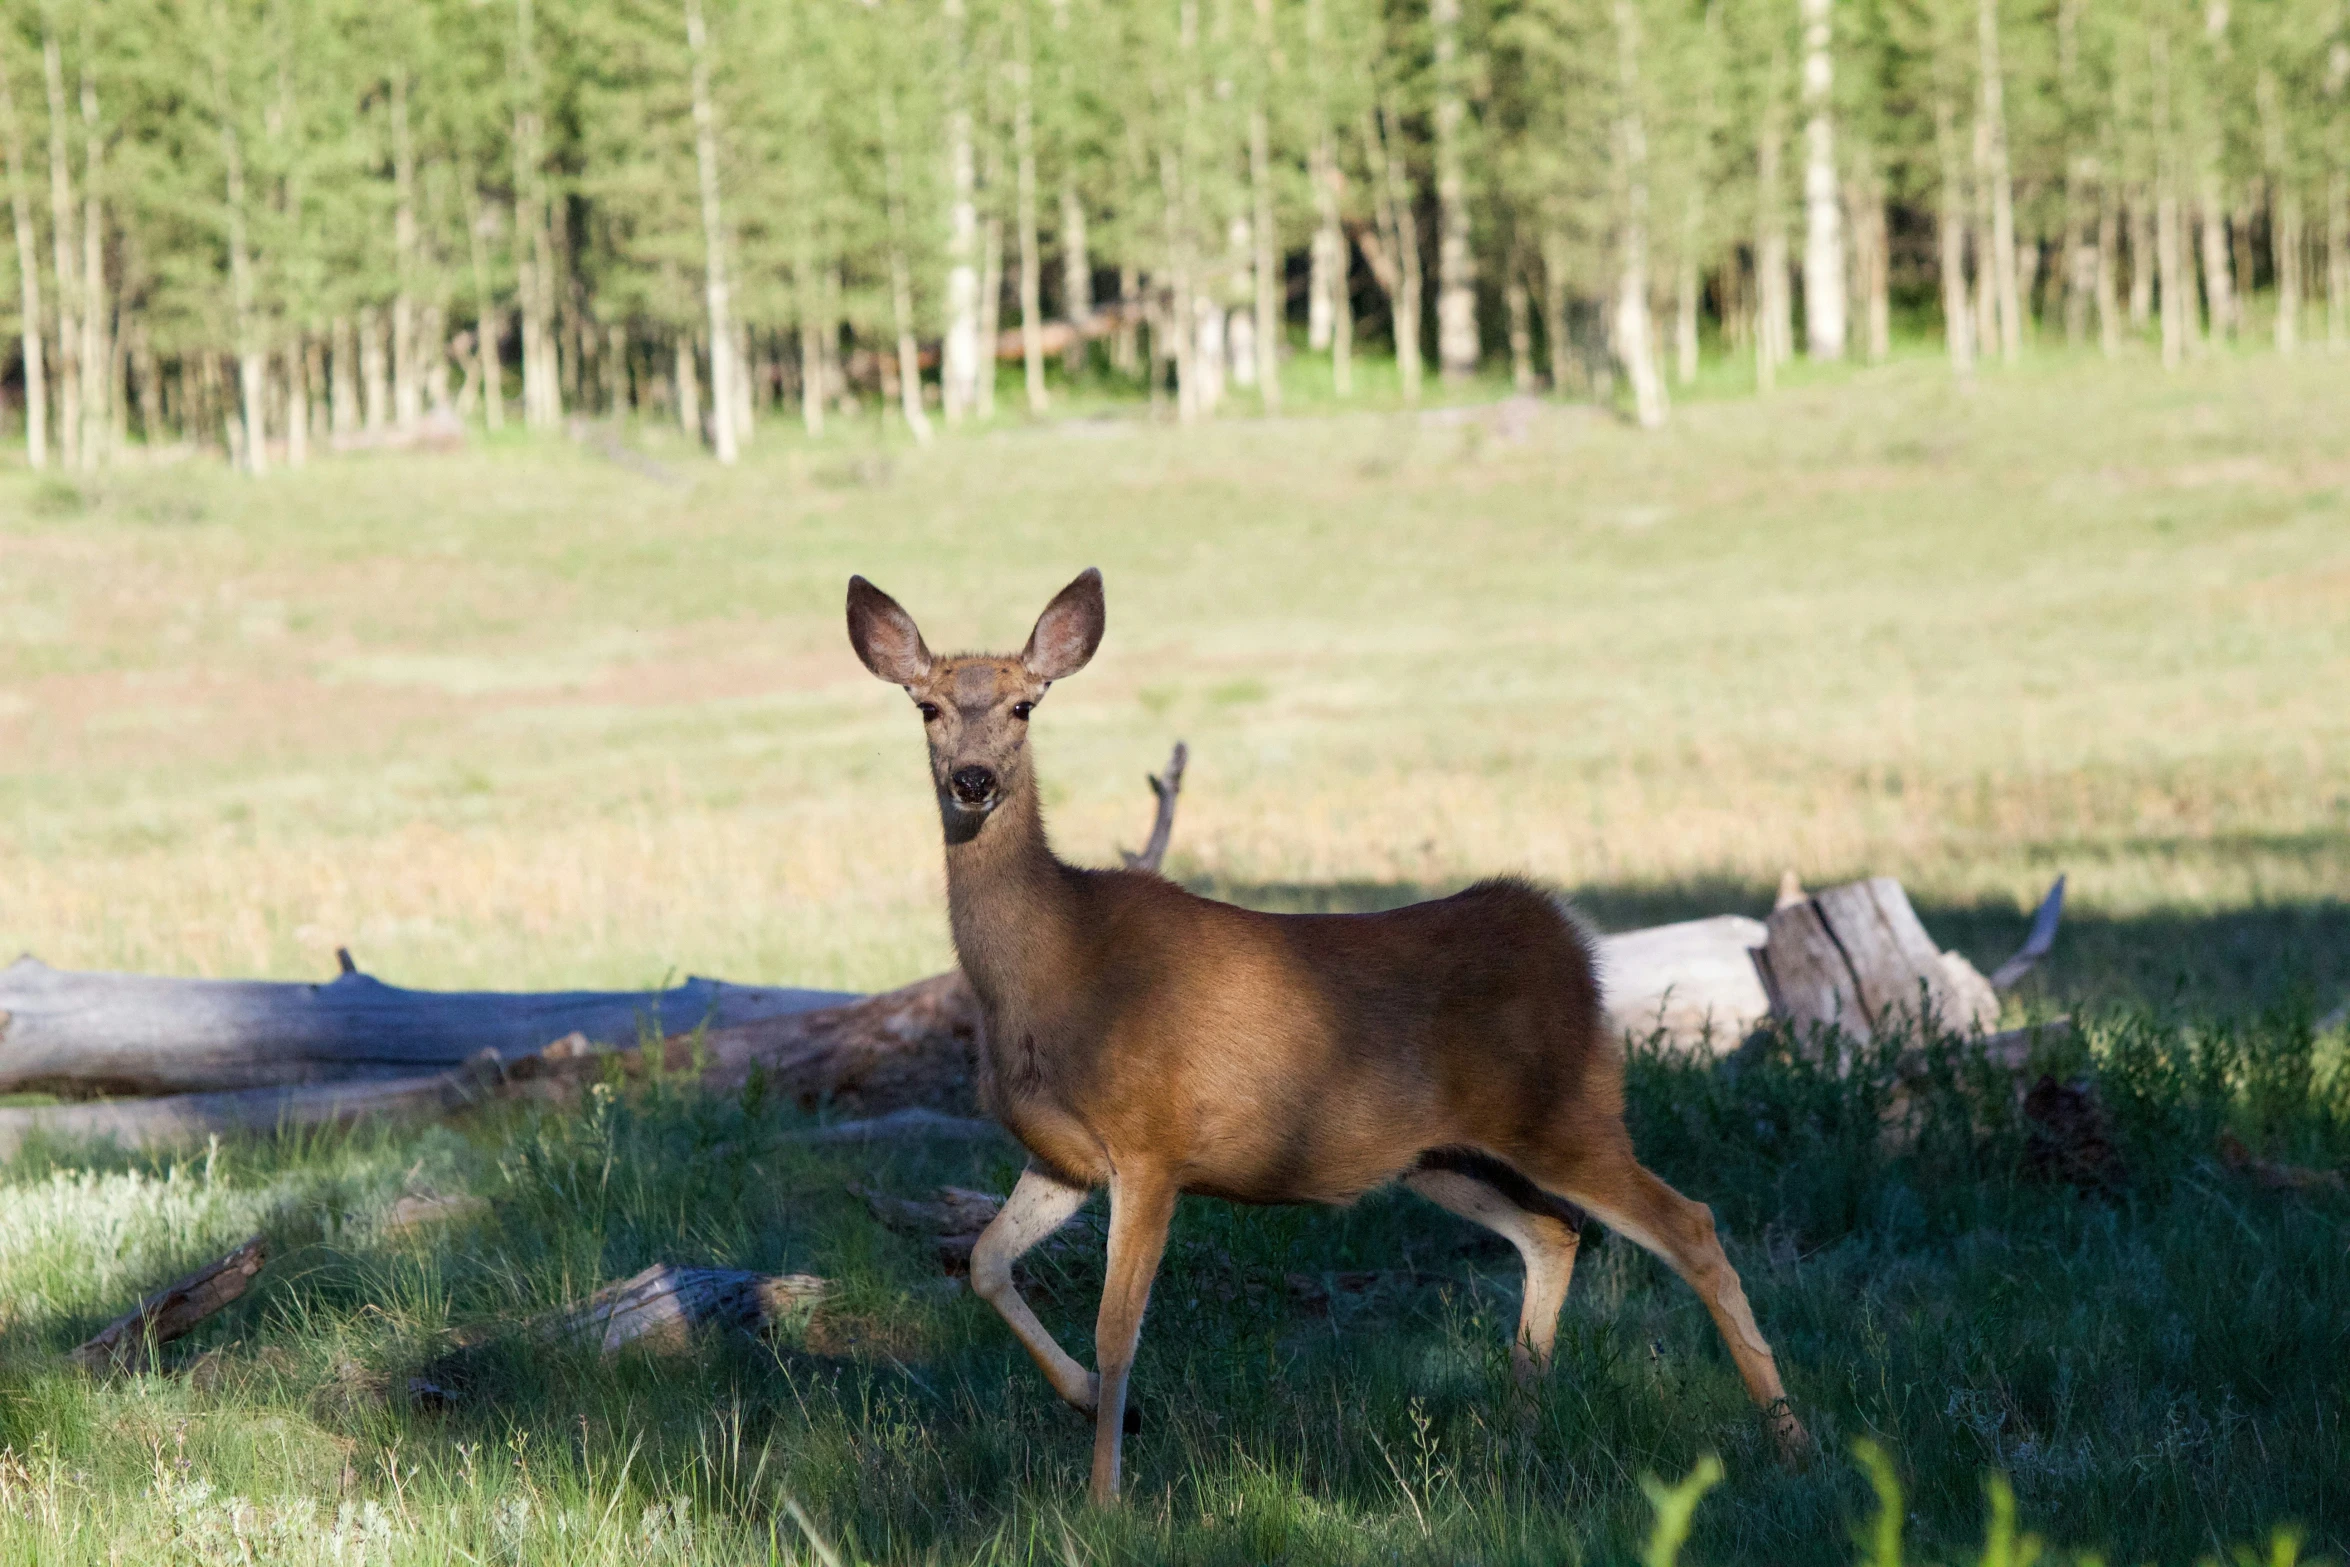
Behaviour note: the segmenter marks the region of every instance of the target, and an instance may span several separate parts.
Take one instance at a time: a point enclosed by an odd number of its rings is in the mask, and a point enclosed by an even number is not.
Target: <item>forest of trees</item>
[[[914,432],[995,418],[1000,358],[1010,399],[1042,412],[1072,375],[1124,378],[1188,420],[1279,405],[1282,388],[1355,396],[1357,345],[1391,358],[1403,392],[1502,365],[1519,388],[1614,396],[1655,425],[1708,353],[1747,356],[1763,389],[1792,357],[1882,359],[1900,321],[1940,334],[1956,372],[2048,342],[2157,345],[2166,365],[2258,333],[2282,350],[2350,342],[2350,5],[2343,0],[443,0],[7,0],[0,36],[0,105],[17,279],[7,402],[31,464],[95,468],[140,445],[199,444],[257,473],[317,449],[453,421],[551,428],[573,415],[673,418],[730,462],[765,421],[879,408]]]

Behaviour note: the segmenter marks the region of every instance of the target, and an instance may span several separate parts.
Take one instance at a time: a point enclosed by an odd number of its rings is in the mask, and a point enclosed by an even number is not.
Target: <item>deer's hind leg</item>
[[[1546,1188],[1589,1210],[1592,1215],[1664,1261],[1698,1293],[1784,1456],[1794,1457],[1808,1448],[1810,1438],[1791,1410],[1770,1346],[1759,1331],[1738,1275],[1722,1251],[1711,1209],[1682,1195],[1639,1164],[1620,1132],[1600,1146],[1556,1151],[1552,1158],[1527,1161],[1528,1173]]]
[[[1426,1154],[1402,1184],[1440,1207],[1499,1234],[1517,1249],[1526,1268],[1520,1320],[1511,1350],[1513,1368],[1521,1385],[1529,1386],[1550,1367],[1559,1315],[1566,1297],[1578,1252],[1582,1211],[1555,1197],[1503,1162],[1466,1150],[1445,1149]]]
[[[969,1273],[973,1291],[997,1310],[1040,1367],[1061,1399],[1090,1416],[1097,1407],[1098,1379],[1067,1354],[1039,1320],[1014,1285],[1011,1268],[1019,1258],[1063,1226],[1083,1206],[1089,1194],[1086,1188],[1065,1184],[1032,1165],[1025,1169],[1000,1211],[982,1232],[973,1249]]]

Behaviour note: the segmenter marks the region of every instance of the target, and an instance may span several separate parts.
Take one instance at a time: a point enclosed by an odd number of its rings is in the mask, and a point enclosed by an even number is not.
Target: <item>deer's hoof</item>
[[[1816,1450],[1813,1440],[1804,1426],[1794,1415],[1786,1401],[1782,1399],[1765,1413],[1765,1418],[1780,1462],[1790,1468],[1797,1468],[1808,1462]]]

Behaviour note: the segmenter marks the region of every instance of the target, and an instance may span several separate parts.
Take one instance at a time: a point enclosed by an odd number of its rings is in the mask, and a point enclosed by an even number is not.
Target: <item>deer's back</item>
[[[1604,1029],[1590,947],[1548,895],[1521,881],[1484,882],[1452,897],[1372,915],[1270,915],[1201,899],[1152,876],[1081,872],[1089,917],[1076,933],[1072,980],[1059,1003],[1041,997],[990,1021],[1000,1113],[1039,1155],[1073,1175],[1100,1180],[1110,1164],[1141,1157],[1173,1164],[1186,1189],[1252,1201],[1344,1201],[1400,1172],[1427,1148],[1475,1145],[1500,1156],[1567,1120],[1620,1125],[1622,1068]]]

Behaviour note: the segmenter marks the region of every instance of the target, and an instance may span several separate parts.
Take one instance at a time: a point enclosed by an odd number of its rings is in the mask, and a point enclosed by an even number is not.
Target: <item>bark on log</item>
[[[452,1114],[500,1092],[495,1063],[485,1061],[478,1066],[386,1080],[273,1087],[83,1104],[0,1109],[0,1159],[11,1157],[32,1137],[109,1140],[125,1149],[151,1149],[200,1143],[209,1135],[236,1132],[268,1132],[311,1126],[341,1124],[368,1117],[431,1118]]]
[[[575,1308],[541,1324],[551,1335],[593,1342],[607,1356],[634,1342],[667,1354],[687,1349],[695,1333],[711,1329],[765,1330],[820,1301],[830,1288],[828,1281],[806,1274],[771,1276],[744,1271],[655,1265],[626,1280],[606,1287]]]
[[[1621,1035],[1719,1054],[1735,1048],[1769,1015],[1770,1003],[1749,952],[1765,941],[1764,923],[1744,916],[1726,915],[1600,937],[1597,941],[1604,999],[1610,1027]]]
[[[571,1032],[608,1046],[633,1043],[649,1031],[669,1036],[707,1024],[723,1028],[855,1000],[848,993],[731,985],[699,977],[661,992],[434,992],[391,986],[352,970],[325,984],[201,980],[55,970],[28,956],[0,971],[0,1092],[46,1091],[72,1095],[209,1093],[291,1083],[408,1076],[456,1067],[486,1050],[514,1061]]]
[[[268,1258],[266,1238],[256,1235],[226,1256],[146,1297],[133,1309],[71,1352],[69,1359],[96,1373],[131,1368],[148,1349],[178,1338],[243,1295]]]

